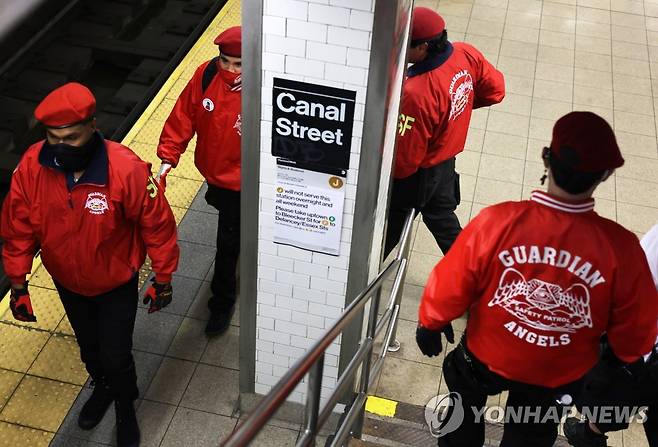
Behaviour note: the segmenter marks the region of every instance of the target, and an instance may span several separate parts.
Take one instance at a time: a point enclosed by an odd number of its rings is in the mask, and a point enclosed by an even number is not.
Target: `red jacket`
[[[458,42],[452,44],[445,52],[427,60],[417,63],[410,68],[404,85],[400,111],[394,177],[400,179],[414,174],[418,169],[431,167],[455,156],[463,150],[471,117],[472,109],[487,106],[501,102],[505,94],[504,75],[490,64],[480,52],[469,44]]]
[[[466,340],[469,350],[493,371],[511,380],[548,387],[555,387],[577,380],[593,367],[599,356],[599,338],[606,331],[613,351],[623,361],[631,363],[650,350],[656,338],[656,322],[658,315],[658,294],[654,286],[646,259],[635,235],[614,222],[601,217],[593,211],[594,200],[576,204],[566,203],[544,193],[535,191],[530,201],[508,202],[486,208],[463,230],[449,252],[432,271],[423,295],[419,312],[420,325],[433,329],[440,328],[469,310]]]
[[[160,159],[176,166],[181,156],[185,151],[189,142],[196,132],[197,138],[195,153],[195,165],[210,184],[223,188],[240,191],[241,152],[240,148],[241,132],[241,91],[231,91],[231,87],[223,80],[218,72],[203,94],[202,89],[203,73],[210,60],[199,67],[179,97],[163,128],[160,138],[157,154]]]
[[[12,283],[22,283],[30,271],[35,252],[40,247],[43,264],[56,282],[73,292],[87,296],[95,296],[111,290],[125,283],[140,270],[147,251],[159,282],[168,282],[177,267],[179,255],[175,219],[163,193],[159,192],[150,174],[150,166],[123,145],[96,137],[99,143],[97,151],[82,177],[74,184],[72,176],[56,168],[53,157],[44,149],[43,142],[36,143],[27,150],[13,175],[10,189],[2,209],[0,234],[4,241],[3,260],[5,270]]]

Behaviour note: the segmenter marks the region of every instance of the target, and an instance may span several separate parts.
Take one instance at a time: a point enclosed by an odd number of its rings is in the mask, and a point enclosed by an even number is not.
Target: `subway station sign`
[[[349,169],[349,164],[356,92],[352,91],[284,79],[274,78],[272,130],[272,156],[312,165],[341,169]]]

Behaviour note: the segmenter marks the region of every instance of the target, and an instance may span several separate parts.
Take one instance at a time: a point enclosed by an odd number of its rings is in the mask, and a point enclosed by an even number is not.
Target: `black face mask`
[[[49,149],[53,153],[56,165],[66,171],[74,172],[84,170],[90,162],[97,148],[97,136],[95,133],[90,140],[82,146],[74,146],[62,143],[52,144],[46,143]]]

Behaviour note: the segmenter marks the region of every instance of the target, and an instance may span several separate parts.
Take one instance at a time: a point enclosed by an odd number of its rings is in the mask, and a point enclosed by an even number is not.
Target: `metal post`
[[[323,371],[325,354],[322,354],[318,359],[312,368],[309,373],[309,381],[306,398],[305,421],[305,431],[304,435],[305,441],[305,445],[315,445],[315,439],[318,429],[318,420],[321,397]]]
[[[372,360],[373,344],[375,333],[377,326],[377,318],[380,299],[380,295],[381,287],[373,294],[369,311],[368,323],[366,336],[366,340],[370,341],[370,347],[364,359],[362,367],[358,393],[361,395],[367,395],[370,383],[370,372]],[[361,438],[365,415],[365,406],[359,413],[356,419],[352,430],[351,431],[353,437]]]
[[[397,258],[401,260],[404,259],[408,259],[411,245],[411,241],[410,241],[415,214],[415,210],[412,209],[409,213],[403,229],[402,236],[399,247]],[[396,337],[397,331],[397,319],[395,319],[389,346],[387,348],[389,352],[398,352],[401,346]],[[395,306],[399,307],[403,293],[404,285],[406,277],[406,269],[402,269],[401,282],[395,298]]]

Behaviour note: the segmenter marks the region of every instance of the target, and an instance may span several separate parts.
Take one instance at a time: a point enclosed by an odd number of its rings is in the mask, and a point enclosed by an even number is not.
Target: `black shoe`
[[[607,436],[593,432],[589,427],[589,423],[586,421],[582,421],[574,416],[566,419],[564,426],[564,432],[569,444],[575,447],[606,447]]]
[[[109,407],[114,400],[111,392],[105,380],[101,379],[94,381],[92,383],[94,387],[90,398],[86,401],[81,410],[78,419],[78,426],[84,430],[90,430],[100,423]]]
[[[140,443],[140,433],[133,402],[132,400],[115,401],[117,436],[117,447],[138,447]]]
[[[216,336],[221,334],[225,332],[229,327],[231,319],[233,315],[235,306],[233,306],[228,310],[211,312],[211,314],[206,327],[205,332],[208,336]]]

